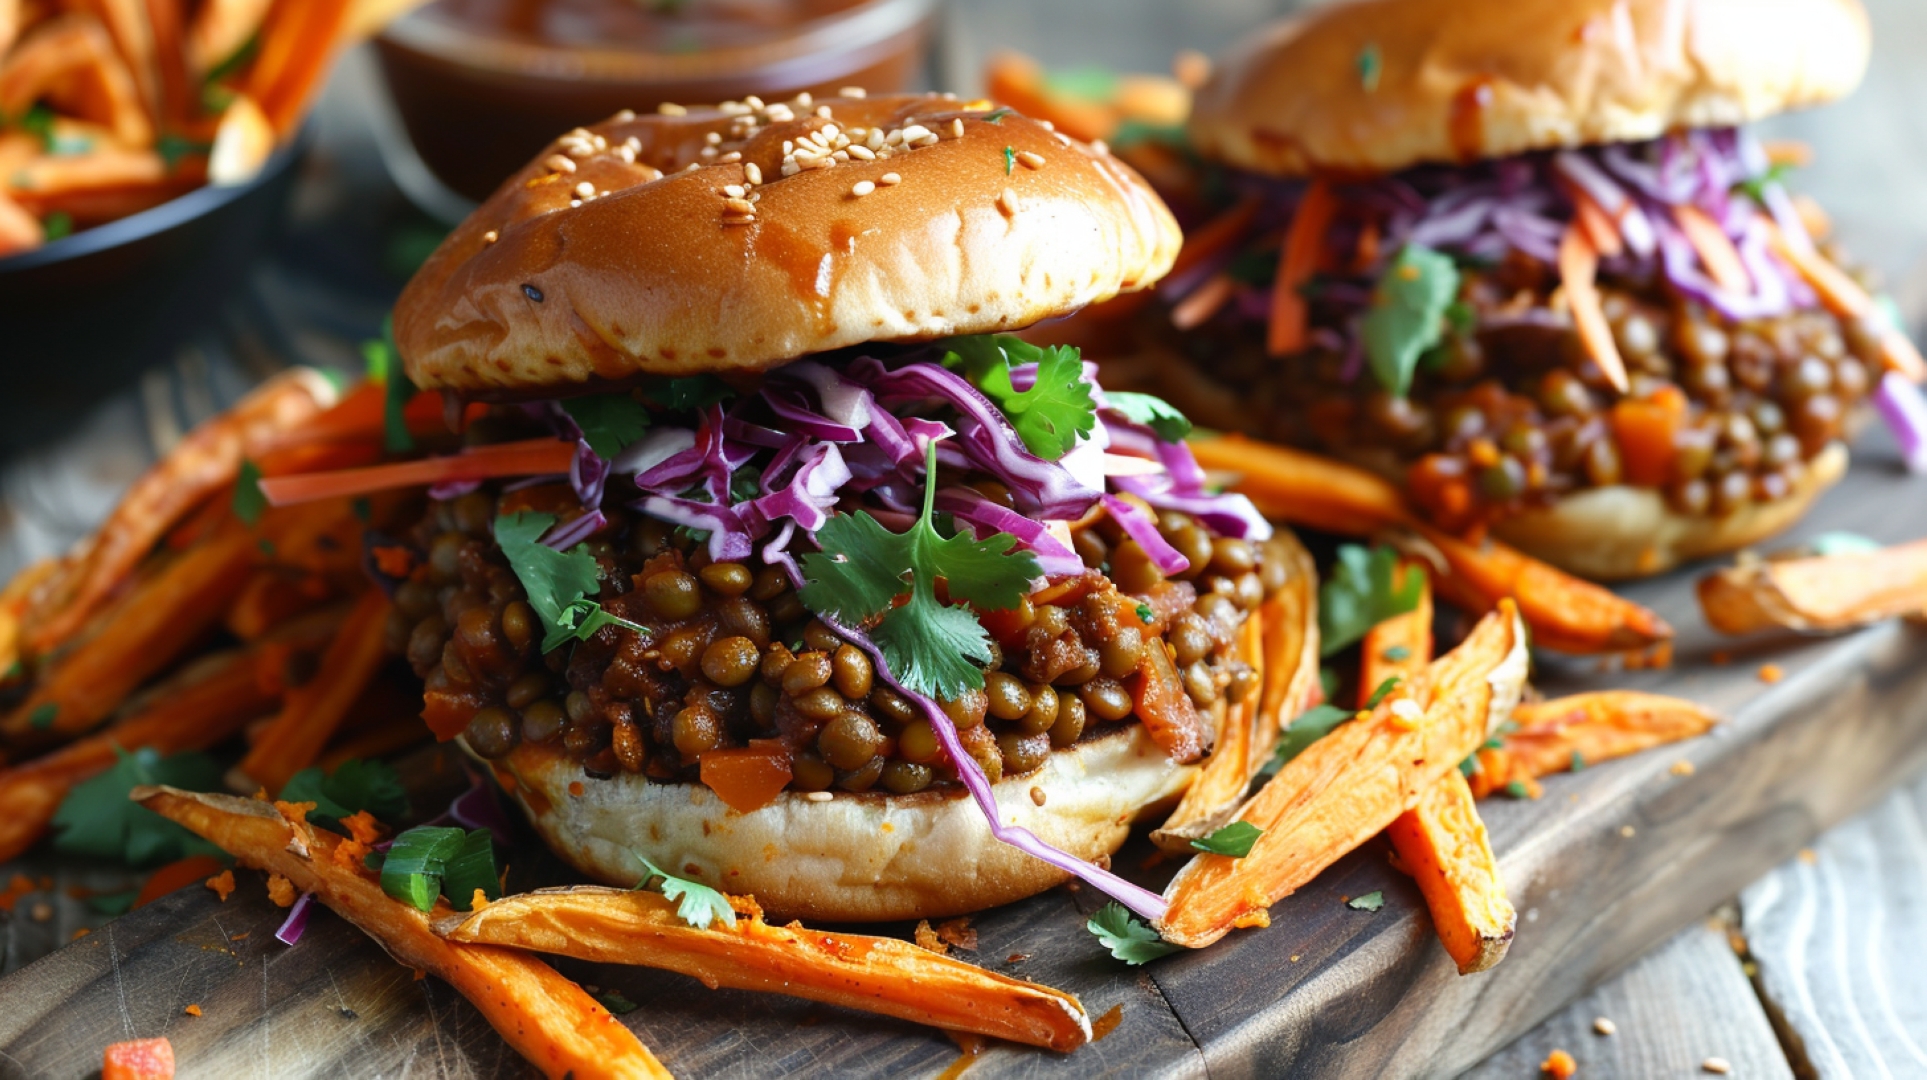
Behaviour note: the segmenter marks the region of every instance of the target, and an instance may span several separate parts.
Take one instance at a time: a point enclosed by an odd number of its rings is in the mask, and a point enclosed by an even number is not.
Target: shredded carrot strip
[[[1173,326],[1180,330],[1189,330],[1201,325],[1217,313],[1233,296],[1235,284],[1229,274],[1221,272],[1212,276],[1172,308],[1170,317]]]
[[[1281,356],[1301,350],[1306,342],[1309,319],[1309,305],[1300,290],[1316,271],[1323,242],[1336,208],[1336,203],[1325,180],[1313,180],[1306,190],[1282,246],[1278,271],[1275,283],[1267,346],[1270,355]]]
[[[1815,249],[1793,243],[1774,221],[1758,219],[1775,254],[1792,267],[1809,286],[1813,288],[1829,311],[1843,319],[1864,319],[1874,312],[1873,300],[1861,285]],[[1882,359],[1886,367],[1917,383],[1927,381],[1927,363],[1903,331],[1894,327],[1882,339]]]
[[[1256,196],[1249,196],[1197,229],[1187,234],[1167,278],[1178,276],[1219,254],[1227,248],[1243,240],[1261,205],[1261,200]]]
[[[269,438],[262,443],[263,453],[316,443],[335,442],[380,442],[386,431],[385,387],[379,382],[364,381],[334,406],[300,425]],[[409,432],[419,438],[450,434],[445,421],[442,396],[436,392],[422,391],[409,400],[403,408],[403,419]],[[489,405],[471,401],[464,410],[464,425],[486,415]]]
[[[1576,207],[1575,224],[1583,230],[1596,252],[1608,256],[1620,255],[1624,249],[1623,237],[1615,217],[1582,188],[1569,184],[1564,189]]]
[[[1559,267],[1576,329],[1584,346],[1615,388],[1624,394],[1629,387],[1627,374],[1595,287],[1598,255],[1582,230],[1576,225],[1568,229],[1559,249]]]
[[[563,473],[569,470],[576,450],[572,445],[553,439],[536,439],[471,449],[461,454],[327,473],[267,478],[259,486],[272,505],[282,506],[331,498],[363,495],[396,488],[422,486],[448,481],[485,479],[496,477]]]
[[[1807,143],[1799,140],[1784,139],[1782,140],[1764,140],[1761,145],[1770,164],[1804,168],[1814,160],[1813,148]]]
[[[1672,208],[1675,221],[1695,250],[1708,273],[1722,289],[1743,294],[1749,294],[1754,286],[1736,248],[1721,226],[1698,207],[1682,205]]]

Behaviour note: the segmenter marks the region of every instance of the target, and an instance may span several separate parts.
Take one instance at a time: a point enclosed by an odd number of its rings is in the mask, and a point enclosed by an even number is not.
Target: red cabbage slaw
[[[839,509],[863,509],[883,522],[910,521],[922,501],[925,444],[936,440],[939,466],[990,477],[1010,490],[1011,506],[958,483],[936,491],[936,505],[980,539],[1003,532],[1036,556],[1045,577],[1083,573],[1085,566],[1070,547],[1068,525],[1102,506],[1164,571],[1182,572],[1187,560],[1164,540],[1144,506],[1192,514],[1223,535],[1255,541],[1269,537],[1272,528],[1245,497],[1207,491],[1203,471],[1185,444],[1162,441],[1153,430],[1108,407],[1088,363],[1082,372],[1097,410],[1093,432],[1057,462],[1032,454],[997,404],[928,350],[903,358],[859,357],[837,368],[817,360],[798,361],[769,374],[756,392],[698,410],[691,423],[660,422],[610,461],[596,454],[573,419],[553,402],[529,407],[549,419],[559,437],[577,443],[577,463],[568,478],[584,505],[584,515],[554,526],[543,542],[566,550],[601,527],[600,507],[611,475],[631,478],[639,495],[628,505],[644,514],[700,532],[712,559],[737,561],[759,554],[767,564],[782,566],[798,587],[804,582],[790,545],[807,540]],[[1163,899],[1000,819],[990,782],[937,702],[898,681],[869,635],[819,612],[818,617],[870,655],[880,677],[923,712],[995,837],[1091,884],[1148,919],[1163,916]],[[1012,384],[1022,390],[1037,377],[1034,365],[1012,368]]]

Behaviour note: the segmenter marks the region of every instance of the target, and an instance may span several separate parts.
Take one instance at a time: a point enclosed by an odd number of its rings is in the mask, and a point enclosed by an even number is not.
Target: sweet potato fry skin
[[[1479,751],[1480,771],[1470,779],[1474,793],[1482,797],[1513,782],[1527,782],[1572,769],[1574,762],[1590,765],[1702,735],[1718,723],[1718,717],[1693,702],[1666,696],[1627,691],[1604,691],[1519,705],[1512,717],[1518,726],[1503,737],[1503,747]]]
[[[1918,541],[1872,552],[1756,562],[1715,572],[1699,581],[1698,596],[1708,623],[1723,634],[1739,635],[1776,628],[1805,632],[1838,632],[1891,618],[1927,614],[1927,541]]]
[[[400,963],[428,971],[461,991],[514,1048],[547,1076],[665,1078],[671,1075],[635,1036],[578,986],[532,956],[516,950],[446,942],[430,930],[431,916],[386,895],[372,875],[334,860],[332,851],[343,840],[330,832],[292,823],[267,802],[229,796],[195,794],[162,787],[136,788],[132,798],[222,847],[245,866],[280,874],[374,938]]]
[[[1172,906],[1158,927],[1167,940],[1192,948],[1210,945],[1247,917],[1303,886],[1335,861],[1393,823],[1485,739],[1489,727],[1508,716],[1523,687],[1527,664],[1524,633],[1511,600],[1504,600],[1459,648],[1434,663],[1418,678],[1389,695],[1371,715],[1343,724],[1286,764],[1235,816],[1264,830],[1245,859],[1202,853],[1184,867],[1166,890]]]
[[[1416,807],[1402,814],[1387,831],[1402,865],[1418,884],[1430,910],[1437,935],[1463,976],[1487,970],[1503,960],[1515,932],[1516,914],[1500,880],[1495,857],[1466,778],[1454,767],[1423,793]]]
[[[706,929],[693,928],[676,915],[675,904],[654,893],[584,886],[544,890],[507,897],[471,914],[438,920],[435,929],[453,941],[528,949],[597,962],[655,967],[691,976],[709,985],[779,993],[895,1017],[948,1030],[965,1031],[1068,1052],[1091,1040],[1090,1021],[1074,996],[992,972],[896,939],[768,925],[757,912],[738,919],[736,930],[717,923]]]

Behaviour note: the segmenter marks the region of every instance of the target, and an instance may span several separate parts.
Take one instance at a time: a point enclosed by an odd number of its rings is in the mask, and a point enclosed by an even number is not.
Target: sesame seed
[[[785,139],[782,145],[783,154],[787,157],[793,153],[795,148],[795,144],[793,140]]]
[[[727,226],[746,225],[754,223],[756,219],[752,214],[748,216],[727,216],[722,219],[722,225]]]
[[[856,197],[866,196],[874,191],[876,186],[873,182],[867,180],[859,182],[852,187],[851,194]]]
[[[867,92],[866,88],[855,86],[842,87],[837,93],[841,97],[853,99],[863,99],[867,96]]]
[[[919,124],[913,124],[901,130],[900,137],[903,142],[914,142],[931,134],[927,128]]]
[[[831,801],[834,797],[829,791],[813,791],[806,793],[805,797],[808,801],[815,802],[824,802]]]
[[[865,145],[873,151],[881,150],[886,143],[886,135],[880,128],[870,128],[865,139]]]
[[[714,146],[719,145],[722,140],[720,132],[712,131],[705,134],[705,143],[710,146]]]
[[[770,121],[786,123],[794,121],[795,115],[789,106],[780,103],[769,106],[767,116]]]
[[[719,154],[715,146],[706,146],[699,151],[699,158],[706,160],[712,160]]]
[[[598,151],[605,151],[609,148],[606,138],[599,134],[595,134],[591,141],[594,148]]]
[[[868,147],[858,144],[853,144],[844,151],[850,157],[866,161],[874,160],[876,155]]]
[[[1595,1019],[1593,1023],[1593,1030],[1598,1034],[1604,1036],[1610,1036],[1616,1033],[1616,1024],[1608,1018],[1602,1016]]]
[[[1732,1073],[1732,1063],[1721,1057],[1713,1056],[1705,1059],[1702,1063],[1701,1067],[1705,1072],[1722,1075]]]
[[[878,183],[883,186],[891,186],[901,183],[901,176],[895,172],[890,172],[884,174],[878,178]]]
[[[744,164],[745,178],[750,185],[760,185],[763,181],[760,167],[754,162]]]
[[[736,151],[732,151],[722,155],[716,160],[720,163],[736,163],[741,161],[742,156],[740,152]]]
[[[577,184],[574,190],[577,196],[585,199],[594,197],[596,189],[594,185],[586,180]]]
[[[957,138],[962,138],[965,133],[965,128],[961,118],[953,118],[952,125],[952,129],[953,135]]]
[[[490,230],[485,233],[483,238],[486,243],[493,244],[499,240],[499,233],[495,230]]]
[[[579,199],[572,199],[569,204],[571,208],[579,208],[582,204],[582,200],[578,198]]]
[[[617,148],[615,155],[627,164],[632,164],[636,161],[637,151],[626,143]]]
[[[742,197],[733,197],[726,199],[725,204],[728,209],[741,213],[752,214],[756,211],[754,205]]]
[[[1619,835],[1624,838],[1632,838],[1636,833],[1635,827],[1629,824],[1621,827],[1619,831]]]
[[[1045,164],[1044,156],[1031,151],[1018,151],[1015,156],[1017,161],[1032,169],[1039,169]]]
[[[658,105],[657,110],[658,114],[670,116],[682,116],[687,114],[687,110],[684,106],[671,102],[663,102]]]
[[[628,122],[633,121],[636,117],[636,113],[630,109],[624,109],[617,112],[613,118],[616,122]]]
[[[808,108],[813,104],[813,97],[809,91],[800,91],[793,100],[797,107]]]
[[[1101,139],[1094,139],[1090,144],[1091,149],[1096,153],[1102,155],[1109,153],[1109,148],[1107,143]]]
[[[576,170],[576,163],[567,156],[560,154],[554,154],[545,159],[543,165],[549,172],[572,173]]]
[[[745,190],[742,185],[726,185],[722,190],[724,194],[728,197],[741,199],[744,196]]]
[[[827,155],[811,157],[799,156],[795,161],[799,167],[807,170],[834,167],[835,159]]]
[[[783,177],[788,177],[793,176],[800,172],[801,168],[794,159],[790,159],[783,162],[780,168],[780,172]]]
[[[829,105],[823,105],[816,107],[814,115],[820,118],[829,119],[832,117],[832,111]]]
[[[753,111],[760,111],[765,108],[765,104],[757,95],[749,95],[743,100],[743,104]]]
[[[1054,123],[1047,119],[1037,121],[1047,132],[1054,132],[1055,128]]]
[[[827,145],[829,141],[836,139],[840,133],[836,125],[832,124],[828,124],[814,133],[818,141]]]
[[[1007,188],[999,195],[998,204],[1006,213],[1014,214],[1016,211],[1016,205],[1013,193]]]
[[[642,146],[640,138],[632,136],[624,140],[623,147],[635,153],[640,153]]]
[[[684,168],[683,172],[693,172],[699,169],[700,167],[699,163],[691,162]]]

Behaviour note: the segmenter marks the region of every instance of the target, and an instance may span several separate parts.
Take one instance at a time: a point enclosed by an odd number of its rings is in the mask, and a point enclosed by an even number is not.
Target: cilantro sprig
[[[291,803],[311,802],[315,804],[307,819],[324,827],[335,828],[340,821],[364,810],[379,820],[391,822],[407,813],[408,803],[405,789],[395,768],[385,762],[348,759],[329,773],[317,766],[304,769],[294,774],[282,788],[280,798]]]
[[[116,747],[117,761],[111,769],[72,787],[53,817],[57,852],[102,858],[134,866],[163,863],[198,854],[220,855],[220,850],[183,827],[128,799],[130,791],[142,785],[166,785],[192,791],[212,791],[221,788],[221,767],[206,754],[193,752],[164,757],[148,747],[129,753]]]
[[[1362,639],[1372,627],[1383,620],[1415,610],[1424,585],[1417,573],[1408,573],[1401,588],[1394,581],[1399,554],[1389,547],[1380,546],[1369,549],[1352,543],[1339,546],[1335,568],[1319,589],[1319,615],[1322,656],[1329,657]]]
[[[604,626],[617,625],[645,634],[648,628],[607,613],[594,598],[601,588],[597,562],[582,543],[563,553],[541,543],[540,539],[558,520],[551,514],[526,511],[497,518],[492,534],[522,586],[545,631],[541,649],[546,654],[569,640],[585,641]]]
[[[991,661],[990,639],[969,607],[951,605],[968,604],[984,611],[1016,607],[1042,569],[1033,553],[1013,550],[1017,539],[1003,532],[978,541],[963,533],[943,538],[932,523],[936,482],[936,444],[927,445],[924,501],[920,518],[904,533],[893,533],[863,511],[833,516],[816,534],[821,551],[803,556],[804,586],[798,596],[809,609],[855,625],[881,618],[872,632],[891,671],[911,690],[948,700],[985,685],[981,665]],[[939,578],[946,582],[950,605],[938,600],[934,589]],[[897,604],[909,576],[908,601]]]
[[[1003,411],[1030,452],[1047,460],[1058,460],[1095,429],[1096,408],[1077,348],[1056,346],[1043,348],[1006,335],[985,335],[953,339],[943,362],[948,368],[961,365],[967,378]],[[1037,364],[1036,380],[1030,389],[1018,392],[1011,381],[1011,367],[1031,363]]]
[[[438,896],[445,897],[456,911],[471,911],[475,891],[479,889],[487,900],[499,899],[501,891],[491,835],[486,829],[467,831],[455,827],[421,826],[398,834],[387,852],[369,856],[370,867],[378,869],[383,892],[424,912],[431,911]]]
[[[1112,902],[1105,905],[1087,922],[1086,927],[1116,958],[1131,966],[1137,966],[1180,950],[1181,946],[1164,941],[1154,929],[1136,919],[1120,904]]]
[[[1197,851],[1237,858],[1247,857],[1256,842],[1263,834],[1263,830],[1245,821],[1235,821],[1204,837],[1190,841],[1190,846]]]
[[[1315,742],[1357,715],[1354,711],[1343,709],[1328,703],[1322,703],[1302,713],[1291,721],[1270,760],[1260,769],[1263,775],[1273,774]]]
[[[628,394],[601,394],[562,400],[561,406],[582,430],[584,439],[596,454],[606,459],[614,459],[624,449],[640,439],[650,426],[651,418],[646,406]]]
[[[1193,430],[1192,422],[1174,406],[1154,395],[1133,392],[1111,391],[1106,394],[1108,406],[1134,422],[1149,426],[1160,440],[1169,443],[1182,442]]]
[[[731,929],[736,928],[736,915],[726,896],[719,891],[706,885],[668,873],[648,858],[636,855],[647,873],[635,887],[638,891],[652,884],[668,899],[678,904],[677,914],[684,922],[698,929],[706,929],[718,920]]]
[[[362,346],[367,378],[384,386],[384,449],[392,453],[412,452],[416,445],[405,419],[405,408],[418,391],[405,374],[394,339],[392,314],[384,319],[381,338],[365,341]]]
[[[1458,295],[1460,280],[1458,269],[1448,256],[1414,243],[1402,248],[1375,286],[1370,309],[1363,321],[1362,339],[1370,369],[1381,386],[1399,398],[1407,395],[1421,355],[1440,343],[1444,335],[1448,310]]]

